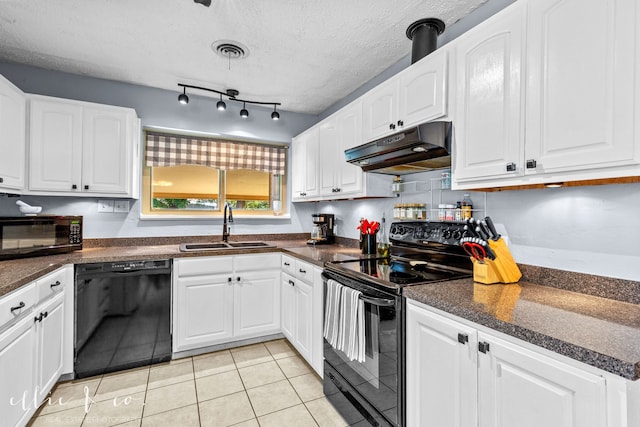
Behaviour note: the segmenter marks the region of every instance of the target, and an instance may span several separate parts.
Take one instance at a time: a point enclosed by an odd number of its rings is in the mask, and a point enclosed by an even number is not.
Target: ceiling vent
[[[241,43],[235,41],[223,40],[212,43],[211,47],[214,52],[220,56],[226,59],[241,59],[246,58],[249,54],[248,48]]]

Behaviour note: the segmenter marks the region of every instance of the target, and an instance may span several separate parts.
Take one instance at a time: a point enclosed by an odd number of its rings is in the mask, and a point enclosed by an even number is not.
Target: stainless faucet
[[[225,202],[223,214],[224,216],[223,223],[223,227],[222,238],[223,242],[228,242],[229,233],[230,229],[228,226],[228,221],[229,223],[233,222],[233,218],[232,209],[231,205],[227,202]],[[228,216],[227,213],[227,209],[228,211]]]

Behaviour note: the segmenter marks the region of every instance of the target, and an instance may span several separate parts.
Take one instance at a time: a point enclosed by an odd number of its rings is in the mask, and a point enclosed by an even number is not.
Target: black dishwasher
[[[74,372],[77,379],[171,360],[171,260],[150,260],[106,263],[78,264],[75,270],[75,305]]]

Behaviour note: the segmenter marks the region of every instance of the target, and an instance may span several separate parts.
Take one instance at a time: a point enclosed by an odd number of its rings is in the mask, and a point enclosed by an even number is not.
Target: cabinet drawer
[[[282,271],[290,275],[295,275],[295,259],[291,257],[286,255],[282,255],[282,259],[281,266]]]
[[[294,276],[308,283],[313,283],[313,265],[309,263],[296,259],[295,262],[295,269]]]
[[[40,302],[55,294],[61,293],[68,284],[66,277],[66,269],[64,268],[55,271],[37,280],[36,284],[37,290],[37,301]]]
[[[258,271],[263,270],[278,269],[280,264],[280,253],[266,253],[264,254],[257,254],[239,255],[235,257],[234,262],[235,272]]]
[[[33,282],[9,294],[0,299],[0,329],[6,324],[32,309],[36,302],[37,295],[35,282]],[[15,308],[13,312],[11,308]]]
[[[214,257],[205,257],[189,259],[178,259],[174,262],[177,267],[177,275],[180,277],[201,275],[231,273],[233,269],[232,256],[216,256]]]

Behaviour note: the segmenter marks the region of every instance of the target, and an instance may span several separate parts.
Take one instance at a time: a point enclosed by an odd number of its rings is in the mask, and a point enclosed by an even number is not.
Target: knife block
[[[511,283],[518,282],[522,275],[509,250],[504,240],[501,238],[496,241],[491,240],[487,241],[496,258],[493,260],[486,258],[481,261],[472,258],[473,264],[474,281],[479,283],[486,284]]]

